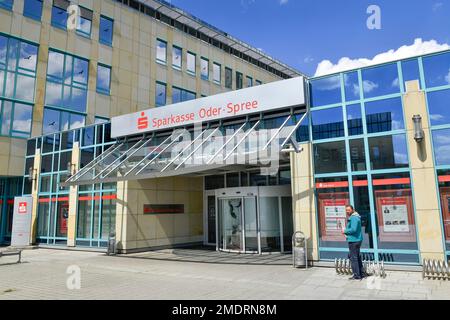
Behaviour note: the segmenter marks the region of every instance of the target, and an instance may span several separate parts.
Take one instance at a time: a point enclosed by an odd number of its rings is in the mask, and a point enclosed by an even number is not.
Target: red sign
[[[148,118],[145,114],[145,112],[141,112],[141,117],[138,118],[138,129],[141,130],[148,129],[149,123]]]
[[[347,181],[343,181],[341,182],[322,182],[316,183],[316,188],[318,189],[322,189],[339,188],[348,187],[348,185],[349,185]]]
[[[18,213],[22,214],[26,214],[27,212],[27,203],[25,202],[19,202]]]

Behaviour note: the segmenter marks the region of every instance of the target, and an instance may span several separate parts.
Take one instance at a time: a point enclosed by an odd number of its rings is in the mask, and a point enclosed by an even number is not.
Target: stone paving
[[[125,256],[109,257],[102,253],[46,249],[23,251],[23,264],[14,264],[16,257],[0,257],[0,300],[9,299],[167,299],[194,300],[199,299],[238,300],[363,299],[450,299],[450,281],[422,280],[421,273],[409,272],[388,271],[386,279],[371,278],[360,281],[349,281],[347,276],[338,276],[332,268],[295,269],[285,263],[276,263],[277,257],[273,257],[272,263],[226,263],[227,257],[220,260],[223,254],[213,253],[218,261],[212,263],[206,262],[165,259],[164,255],[171,255],[170,251],[161,251],[158,258],[140,254]],[[72,281],[75,274],[69,274],[74,270],[80,270],[80,289],[68,289],[67,282],[71,288],[76,287],[76,281]]]

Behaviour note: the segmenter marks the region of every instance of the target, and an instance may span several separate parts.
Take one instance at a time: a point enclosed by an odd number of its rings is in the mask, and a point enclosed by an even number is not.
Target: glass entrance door
[[[223,250],[232,251],[243,251],[243,245],[244,241],[243,236],[243,198],[227,198],[223,199],[219,199],[218,203],[219,209],[219,248]]]

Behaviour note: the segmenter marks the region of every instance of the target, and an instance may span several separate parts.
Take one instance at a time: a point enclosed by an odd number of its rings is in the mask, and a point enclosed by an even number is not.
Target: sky
[[[431,52],[450,49],[450,0],[273,0],[170,0],[172,4],[182,9],[237,38],[263,51],[269,55],[310,76],[320,75]],[[371,5],[376,5],[380,15],[374,16],[375,11],[368,10]],[[368,24],[377,28],[368,29]]]

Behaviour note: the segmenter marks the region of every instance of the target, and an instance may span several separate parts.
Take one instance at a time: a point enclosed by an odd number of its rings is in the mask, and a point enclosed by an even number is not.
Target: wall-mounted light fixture
[[[76,168],[75,164],[73,164],[69,161],[67,164],[67,170],[69,173],[69,177],[73,175],[74,173],[75,175],[75,166]]]
[[[425,136],[422,125],[422,117],[419,115],[414,115],[412,119],[414,123],[414,138],[417,143],[421,143],[423,140]]]
[[[37,178],[37,170],[36,168],[35,170],[33,166],[30,166],[29,169],[28,173],[29,177],[28,175],[28,179],[31,183],[31,181],[35,181]]]

